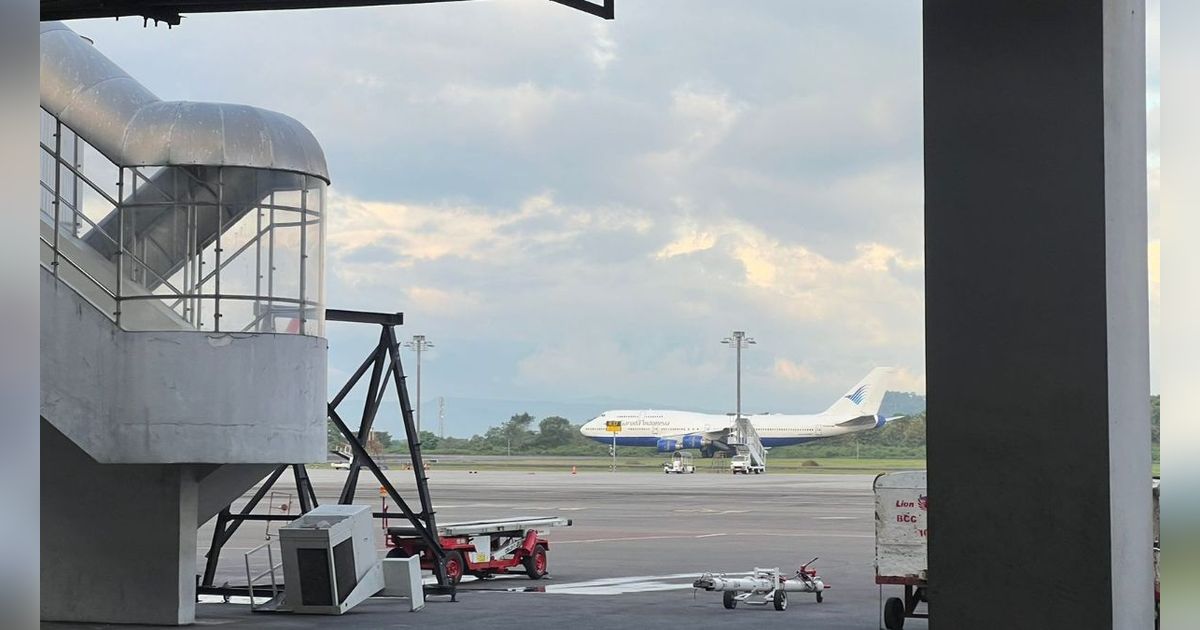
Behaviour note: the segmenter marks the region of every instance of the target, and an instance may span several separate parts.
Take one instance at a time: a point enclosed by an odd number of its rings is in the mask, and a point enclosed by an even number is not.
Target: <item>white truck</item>
[[[765,465],[753,462],[750,453],[739,450],[739,452],[730,458],[730,466],[732,474],[759,474],[765,472]]]

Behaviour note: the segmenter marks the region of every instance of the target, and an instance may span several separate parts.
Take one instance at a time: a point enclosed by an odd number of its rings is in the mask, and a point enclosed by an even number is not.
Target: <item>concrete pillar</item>
[[[192,466],[171,464],[98,464],[45,420],[41,420],[41,615],[43,620],[167,625],[190,624],[195,619],[197,487]]]
[[[1146,244],[1144,21],[1142,0],[924,0],[924,45],[928,435],[931,625],[934,630],[1009,628],[1151,628],[1153,612],[1152,586]]]

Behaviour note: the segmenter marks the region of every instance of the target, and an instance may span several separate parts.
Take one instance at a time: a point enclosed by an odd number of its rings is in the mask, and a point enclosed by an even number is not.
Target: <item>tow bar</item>
[[[817,603],[823,602],[823,591],[829,588],[810,566],[819,558],[815,558],[802,566],[791,576],[784,577],[779,568],[755,568],[750,574],[743,577],[733,577],[723,573],[706,573],[693,582],[693,587],[707,591],[723,591],[723,604],[725,609],[734,609],[740,601],[749,605],[762,605],[773,604],[776,610],[786,610],[788,593],[815,593]]]

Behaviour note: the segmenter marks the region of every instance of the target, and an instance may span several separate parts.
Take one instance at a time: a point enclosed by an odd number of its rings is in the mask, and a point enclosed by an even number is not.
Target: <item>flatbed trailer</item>
[[[446,580],[452,584],[458,584],[464,575],[472,575],[481,579],[486,579],[518,568],[532,579],[540,579],[548,573],[548,552],[550,545],[543,531],[549,528],[572,526],[572,520],[558,517],[521,517],[513,519],[489,520],[442,524],[437,527],[439,541],[446,554]],[[385,525],[387,534],[388,558],[420,556],[422,569],[433,570],[434,561],[426,543],[415,528],[408,526],[389,527]]]

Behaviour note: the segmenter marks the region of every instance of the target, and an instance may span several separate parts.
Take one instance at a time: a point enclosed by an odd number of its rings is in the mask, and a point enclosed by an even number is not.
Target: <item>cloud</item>
[[[482,301],[476,293],[448,290],[434,287],[414,286],[405,290],[409,302],[419,304],[426,313],[436,316],[453,314],[457,316],[482,314],[478,311],[482,305]]]
[[[785,358],[776,358],[774,365],[774,371],[777,377],[788,382],[793,382],[812,383],[817,381],[817,377],[809,368]]]
[[[736,101],[726,92],[688,84],[677,87],[671,94],[669,116],[665,122],[669,133],[668,147],[653,151],[641,157],[640,161],[645,167],[665,176],[679,176],[685,174],[685,170],[712,153],[728,136],[746,108],[746,104]]]
[[[668,243],[655,254],[655,258],[662,259],[694,253],[711,249],[716,243],[716,238],[711,233],[698,231],[691,227],[674,240]]]
[[[511,264],[527,260],[537,248],[547,248],[609,231],[646,232],[653,222],[642,213],[618,208],[583,209],[559,205],[549,193],[530,196],[514,208],[494,208],[448,203],[437,205],[363,200],[331,191],[327,205],[330,219],[326,237],[332,271],[349,279],[380,265],[380,258],[387,259],[392,267],[409,268],[418,262],[454,258],[477,262],[503,262]],[[364,251],[372,252],[363,265],[360,261]]]
[[[163,97],[248,103],[286,112],[310,127],[324,147],[334,181],[328,199],[327,283],[330,306],[404,311],[414,330],[439,340],[439,358],[427,366],[426,392],[478,397],[553,399],[616,393],[622,398],[670,402],[684,408],[732,408],[732,355],[718,340],[734,329],[746,329],[761,342],[744,355],[746,399],[756,407],[795,410],[826,404],[876,364],[907,365],[918,376],[923,366],[920,8],[913,3],[835,3],[816,12],[804,3],[710,3],[700,20],[689,0],[631,4],[613,24],[542,2],[498,2],[190,17],[182,29],[143,29],[135,22],[88,21],[74,26]],[[331,349],[346,341],[346,334],[331,326]],[[354,369],[333,350],[333,369]],[[279,75],[281,64],[303,70]]]
[[[610,23],[605,22],[596,24],[592,27],[593,37],[590,53],[591,59],[598,69],[602,71],[606,70],[617,58],[617,43],[611,37],[611,27]]]
[[[904,392],[911,392],[923,395],[926,393],[926,378],[923,371],[917,372],[909,368],[898,368],[893,378],[890,388],[891,391]]]

